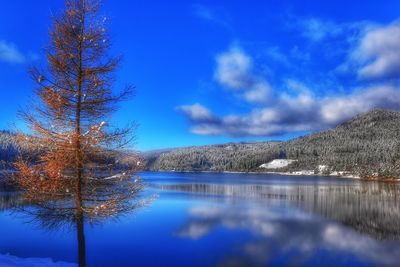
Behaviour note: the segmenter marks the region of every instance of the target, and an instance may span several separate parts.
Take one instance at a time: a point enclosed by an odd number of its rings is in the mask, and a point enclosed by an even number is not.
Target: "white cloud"
[[[225,53],[220,54],[217,58],[217,68],[215,72],[215,77],[217,81],[226,86],[232,89],[245,89],[251,82],[251,72],[253,67],[253,63],[251,58],[244,53],[241,49],[237,48],[232,48],[231,50]]]
[[[258,70],[253,58],[243,51],[240,47],[236,46],[217,56],[214,77],[217,82],[247,104],[250,110],[247,114],[228,114],[224,116],[218,116],[202,105],[184,106],[179,108],[191,122],[191,133],[203,135],[250,136],[276,136],[289,133],[322,130],[334,126],[347,120],[358,114],[377,108],[396,110],[400,111],[400,87],[389,82],[382,81],[381,84],[365,85],[345,94],[334,93],[328,96],[314,95],[312,89],[297,80],[290,79],[280,88],[272,88],[267,80]],[[361,76],[376,77],[383,77],[400,73],[400,23],[395,23],[385,27],[364,27],[365,33],[362,37],[356,52],[352,53],[352,57],[360,62],[364,63],[359,72]],[[312,27],[320,29],[320,24],[314,21]],[[354,23],[352,27],[359,26],[363,23]],[[321,36],[317,38],[326,38]]]
[[[268,82],[262,77],[254,72],[253,59],[249,56],[241,49],[237,47],[233,47],[228,51],[217,56],[217,67],[214,76],[217,81],[228,89],[238,92],[241,92],[245,100],[252,103],[267,103],[270,96],[271,88]]]
[[[26,61],[26,57],[18,49],[13,43],[7,42],[3,40],[0,40],[0,61],[2,61],[8,63],[15,63],[13,64],[23,63]]]
[[[338,97],[328,98],[322,103],[321,112],[323,118],[327,125],[333,125],[348,119],[359,113],[365,112],[374,108],[383,108],[396,110],[400,110],[400,89],[392,86],[376,86],[368,89],[361,90],[350,95]]]
[[[205,112],[206,116],[193,115],[189,112],[185,114],[192,123],[191,132],[196,134],[205,135],[251,136],[274,136],[283,134],[296,132],[321,130],[338,124],[347,120],[360,113],[369,111],[374,108],[386,108],[396,110],[400,110],[400,89],[395,87],[387,86],[379,86],[362,90],[346,95],[322,98],[318,98],[308,93],[302,92],[295,96],[291,96],[283,94],[277,99],[275,104],[261,109],[255,109],[249,114],[241,116],[235,115],[230,115],[222,117],[218,117],[214,115],[210,116],[210,111]]]
[[[196,103],[197,104],[189,105],[184,105],[176,108],[179,112],[180,111],[189,118],[193,121],[198,122],[200,121],[205,122],[213,121],[214,119],[214,115],[206,108],[200,104]]]
[[[254,103],[265,103],[268,101],[270,94],[271,89],[267,83],[262,81],[258,82],[260,83],[255,83],[250,90],[247,90],[244,94],[245,99],[249,102]]]
[[[378,78],[399,77],[400,73],[400,22],[396,22],[387,26],[375,27],[367,31],[362,38],[352,56],[352,60],[361,64],[361,68],[359,69],[358,73],[361,78]]]

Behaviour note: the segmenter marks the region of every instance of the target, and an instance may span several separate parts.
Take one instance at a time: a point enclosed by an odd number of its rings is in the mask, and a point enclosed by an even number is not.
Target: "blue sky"
[[[113,43],[113,52],[124,56],[123,66],[118,70],[116,90],[131,82],[137,87],[136,98],[123,104],[113,119],[123,125],[134,119],[139,123],[137,148],[143,150],[170,147],[232,142],[285,139],[331,127],[359,113],[376,107],[400,110],[400,25],[399,18],[400,2],[395,0],[379,1],[322,1],[318,0],[292,1],[116,1],[104,0],[102,13],[109,18],[109,29]],[[27,74],[27,68],[32,65],[45,66],[44,48],[48,42],[48,32],[51,25],[50,16],[63,8],[63,2],[51,0],[31,1],[16,0],[3,2],[0,12],[0,129],[23,127],[16,115],[18,109],[26,105],[34,87]]]

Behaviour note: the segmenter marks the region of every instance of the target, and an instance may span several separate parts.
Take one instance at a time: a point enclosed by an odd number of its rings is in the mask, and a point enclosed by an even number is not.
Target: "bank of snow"
[[[275,159],[268,163],[265,163],[259,166],[259,168],[270,169],[275,169],[287,167],[290,164],[296,161],[297,160],[283,159]]]
[[[318,167],[318,171],[312,170],[302,170],[286,172],[275,171],[271,171],[289,166],[292,163],[297,161],[298,160],[284,159],[275,159],[271,161],[267,163],[265,163],[259,166],[259,168],[270,170],[272,170],[267,172],[267,173],[276,174],[286,175],[303,176],[317,176],[321,175],[328,176],[337,176],[347,178],[360,178],[359,176],[343,171],[336,171],[329,173],[327,173],[329,167],[325,165],[319,165]]]
[[[337,171],[326,174],[327,173],[316,173],[315,171],[311,170],[300,170],[298,171],[285,172],[271,171],[270,171],[266,173],[273,174],[283,175],[296,176],[329,176],[347,178],[360,179],[360,177],[358,175],[352,174],[348,172],[341,171],[337,172]]]
[[[52,259],[48,258],[20,258],[12,255],[4,254],[0,254],[0,266],[5,267],[18,267],[22,266],[37,267],[77,267],[78,265],[73,263],[61,262],[54,262]]]

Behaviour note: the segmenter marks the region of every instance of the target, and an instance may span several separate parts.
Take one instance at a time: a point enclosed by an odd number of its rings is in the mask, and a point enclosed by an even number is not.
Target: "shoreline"
[[[350,179],[354,179],[363,180],[361,177],[354,175],[348,174],[350,175],[342,175],[338,174],[332,175],[321,174],[307,173],[282,172],[266,171],[261,172],[251,171],[198,171],[190,171],[178,170],[180,171],[172,170],[143,170],[146,172],[158,172],[175,173],[173,172],[180,173],[214,173],[241,174],[257,174],[261,175],[270,174],[293,176],[304,176],[333,177]],[[299,172],[301,171],[296,171]]]
[[[341,178],[352,179],[363,180],[360,176],[356,175],[348,174],[344,175],[336,174],[323,174],[305,173],[301,173],[301,171],[291,172],[276,172],[270,171],[272,172],[266,172],[264,173],[281,175],[296,176],[309,176],[328,177],[332,177]]]

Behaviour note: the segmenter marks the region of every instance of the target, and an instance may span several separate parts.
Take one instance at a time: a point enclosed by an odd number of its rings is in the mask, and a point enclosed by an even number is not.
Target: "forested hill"
[[[315,170],[315,172],[323,172],[330,173],[336,171],[344,171],[364,176],[375,174],[382,176],[392,176],[399,177],[400,141],[400,113],[386,110],[375,109],[367,113],[359,115],[348,121],[332,129],[320,133],[312,134],[284,142],[242,143],[181,148],[144,154],[149,155],[147,169],[152,170],[200,171],[266,171],[259,166],[275,159],[287,159],[296,160],[287,167],[276,169],[280,171]]]
[[[378,174],[382,176],[389,176],[400,177],[400,113],[386,110],[374,110],[367,113],[359,115],[348,121],[332,129],[319,133],[308,135],[285,142],[235,143],[161,150],[148,152],[143,154],[147,161],[147,169],[152,170],[199,171],[253,171],[257,172],[270,171],[292,171],[307,170],[325,173],[331,173],[337,171],[343,171],[355,174],[368,176],[372,174]],[[9,168],[17,155],[27,150],[20,147],[13,133],[6,131],[0,131],[0,168]],[[261,165],[270,162],[275,159],[288,159],[293,160],[289,166],[277,169],[270,169],[260,168]],[[326,166],[322,170],[320,166]]]
[[[265,142],[261,143],[233,143],[218,145],[203,146],[174,149],[164,152],[153,153],[148,152],[143,155],[147,161],[147,168],[151,170],[166,170],[189,171],[244,171],[253,169],[266,161],[279,157],[280,155],[276,153],[279,142]]]

